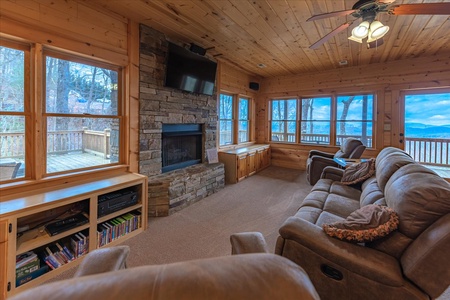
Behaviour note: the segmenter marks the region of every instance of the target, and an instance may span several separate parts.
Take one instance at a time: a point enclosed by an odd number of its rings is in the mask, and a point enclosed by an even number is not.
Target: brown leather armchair
[[[329,153],[317,150],[311,150],[308,157],[306,169],[307,179],[310,184],[313,185],[320,179],[322,172],[325,167],[330,166],[338,167],[338,164],[332,158],[340,158],[359,159],[363,153],[366,148],[361,141],[355,138],[346,138],[341,145],[339,150],[335,153]]]

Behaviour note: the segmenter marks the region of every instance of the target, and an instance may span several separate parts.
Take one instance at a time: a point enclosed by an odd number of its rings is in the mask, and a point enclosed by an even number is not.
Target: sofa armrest
[[[293,241],[314,252],[318,255],[324,258],[324,261],[331,261],[341,268],[378,282],[391,286],[400,286],[404,284],[400,265],[394,257],[379,251],[367,247],[333,238],[325,234],[321,227],[297,217],[289,217],[279,230],[281,237],[287,240]]]
[[[328,166],[323,169],[321,176],[322,179],[330,179],[334,181],[341,181],[344,171],[343,169],[336,167]]]
[[[268,253],[267,244],[263,235],[259,232],[244,232],[242,233],[238,233],[230,235],[230,240],[232,247],[232,254],[260,253]]]
[[[313,156],[319,156],[327,158],[331,158],[331,160],[334,156],[334,154],[330,153],[317,150],[310,150],[309,154],[309,158]]]
[[[115,247],[111,247],[99,249],[93,251],[87,254],[83,260],[75,273],[74,277],[84,276],[114,271],[126,268],[126,261],[129,254],[130,250],[129,246],[117,246]]]

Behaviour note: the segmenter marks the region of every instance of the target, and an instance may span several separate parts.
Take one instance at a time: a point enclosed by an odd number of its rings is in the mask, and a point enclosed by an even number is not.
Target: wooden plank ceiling
[[[450,53],[450,15],[434,15],[393,16],[383,13],[378,15],[379,20],[391,29],[384,38],[384,45],[368,50],[365,43],[361,44],[348,40],[351,30],[362,21],[357,20],[348,28],[314,51],[309,46],[340,25],[355,18],[351,16],[335,17],[308,22],[305,21],[313,15],[340,10],[351,9],[356,0],[168,0],[83,0],[84,3],[102,10],[109,10],[115,13],[163,32],[169,39],[187,44],[194,43],[208,49],[207,55],[237,67],[250,74],[265,77],[294,74],[309,73],[343,67],[338,62],[347,61],[347,66],[357,66],[423,56]],[[435,0],[397,0],[392,4],[404,4],[450,2]],[[261,69],[260,64],[266,65]]]

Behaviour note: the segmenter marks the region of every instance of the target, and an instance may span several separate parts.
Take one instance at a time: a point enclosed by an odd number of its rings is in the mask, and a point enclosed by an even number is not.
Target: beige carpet
[[[131,252],[128,261],[128,267],[167,263],[201,258],[231,255],[229,237],[232,233],[248,231],[259,231],[266,237],[270,251],[274,250],[278,229],[285,219],[294,214],[309,191],[311,187],[306,181],[305,172],[272,166],[236,184],[228,185],[222,190],[168,217],[150,218],[148,230],[122,243],[130,246]],[[76,269],[72,269],[63,273],[58,279],[70,278]],[[450,289],[449,289],[437,300],[450,300]]]
[[[306,182],[304,172],[284,168],[270,167],[255,175],[244,180],[237,184],[228,185],[222,190],[168,217],[156,218],[149,218],[149,227],[147,231],[123,243],[131,247],[130,266],[165,263],[201,258],[231,255],[229,236],[234,233],[246,231],[259,231],[265,236],[269,244],[269,248],[273,251],[278,233],[278,229],[286,218],[294,214],[311,188]]]

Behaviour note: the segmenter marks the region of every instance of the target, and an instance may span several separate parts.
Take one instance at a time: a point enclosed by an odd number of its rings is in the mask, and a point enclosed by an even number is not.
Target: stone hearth
[[[199,164],[170,172],[154,176],[149,181],[149,216],[166,216],[171,214],[214,193],[223,188],[225,183],[224,176],[224,167],[222,163],[217,163],[213,164]]]

